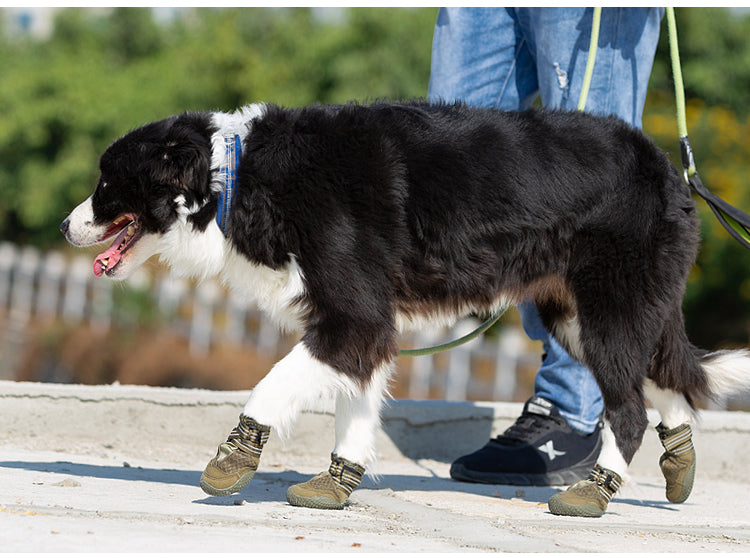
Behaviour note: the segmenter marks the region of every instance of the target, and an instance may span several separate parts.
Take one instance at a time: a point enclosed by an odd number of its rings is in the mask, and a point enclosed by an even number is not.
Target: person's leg
[[[585,68],[591,27],[591,9],[507,9],[441,9],[435,31],[430,96],[432,100],[451,100],[460,98],[471,104],[511,110],[528,107],[539,88],[545,107],[576,108]],[[535,386],[536,396],[528,401],[516,424],[476,453],[458,459],[450,471],[454,478],[479,482],[516,482],[515,473],[506,474],[508,458],[522,464],[512,470],[525,474],[522,483],[545,484],[550,482],[550,469],[556,474],[563,459],[554,443],[562,436],[571,446],[581,458],[562,468],[569,474],[575,474],[599,452],[599,429],[589,436],[571,435],[567,422],[584,433],[595,429],[602,409],[601,396],[591,373],[567,354],[545,330],[532,303],[520,307],[526,332],[533,338],[542,340],[547,356],[539,372]],[[635,107],[628,121],[638,125],[656,43],[661,11],[631,11],[604,13],[599,45],[611,43],[611,47],[597,67],[586,107],[601,112],[615,112],[627,117],[625,107]],[[628,74],[620,72],[621,61],[617,59],[618,48],[624,60],[629,60],[636,101],[629,99],[614,104],[620,97],[610,89],[621,87]],[[617,72],[601,72],[600,65],[616,63]],[[526,436],[544,423],[544,432],[534,438]]]
[[[512,110],[518,109],[537,92],[536,76],[526,43],[520,34],[513,8],[440,8],[433,38],[431,72],[428,94],[429,100],[450,102],[461,100],[473,106],[502,108]]]
[[[640,127],[642,114],[659,34],[663,8],[603,8],[601,13],[600,32],[593,73],[585,108],[587,112],[618,116],[632,125]],[[527,40],[536,64],[540,95],[544,106],[573,110],[577,108],[585,72],[591,33],[593,8],[519,9],[520,22],[528,27]]]
[[[658,37],[663,8],[603,8],[600,24],[600,32],[594,69],[585,109],[591,113],[614,114],[639,128]],[[518,19],[536,66],[538,82],[543,105],[550,108],[577,109],[584,77],[590,43],[593,8],[529,8],[518,10]],[[568,355],[547,332],[532,304],[524,304],[519,307],[525,329],[530,338],[542,341],[546,356],[535,382],[535,394],[553,402],[571,426],[583,432],[593,432],[603,408],[600,392],[589,370]]]
[[[585,108],[589,112],[617,116],[639,128],[663,13],[662,8],[603,8],[597,54]],[[562,8],[555,10],[529,9],[523,14],[532,30],[529,34],[529,44],[537,65],[540,92],[544,106],[571,109],[577,108],[584,75],[589,44],[593,8]],[[548,503],[552,514],[566,515],[595,516],[603,514],[611,498],[619,488],[620,478],[614,470],[623,465],[618,460],[614,466],[605,457],[620,456],[611,435],[605,435],[602,455],[587,480],[574,484],[566,492],[553,496]],[[670,472],[666,479],[672,479],[675,502],[690,490],[684,488],[682,478]],[[672,437],[681,443],[682,437],[690,436],[681,430],[675,434],[666,430],[659,435],[668,439],[670,445]],[[563,390],[551,383],[546,389],[570,396],[569,384]],[[546,381],[547,377],[541,373],[537,377],[538,384]],[[554,381],[559,377],[553,374],[550,378]]]
[[[522,304],[518,307],[524,329],[529,338],[542,342],[545,356],[535,379],[534,390],[535,396],[543,398],[555,404],[561,416],[563,416],[571,427],[585,434],[594,432],[599,422],[603,407],[602,397],[595,379],[588,368],[570,356],[548,332],[544,327],[534,305],[530,302]]]
[[[518,306],[524,317],[524,329],[531,339],[543,340],[545,357],[535,379],[535,395],[526,402],[521,415],[511,427],[476,451],[455,460],[450,471],[452,478],[459,480],[495,484],[548,485],[569,484],[586,477],[594,466],[601,447],[599,420],[603,404],[598,386],[589,369],[570,357],[544,327],[533,304],[529,302]]]
[[[599,448],[599,432],[586,436],[579,432],[589,433],[595,430],[601,405],[598,387],[587,369],[569,357],[555,341],[549,338],[531,303],[527,305],[533,315],[524,325],[534,339],[543,339],[548,356],[538,376],[537,395],[526,403],[522,414],[513,426],[478,451],[458,459],[451,468],[451,475],[456,479],[477,482],[516,484],[565,484],[584,477],[593,465]],[[528,108],[538,91],[537,72],[524,32],[519,23],[518,10],[512,8],[486,9],[474,8],[450,9],[442,8],[438,17],[433,46],[432,72],[429,91],[430,100],[451,101],[459,99],[472,105],[510,110]],[[581,408],[587,409],[584,400],[600,404],[581,419]]]

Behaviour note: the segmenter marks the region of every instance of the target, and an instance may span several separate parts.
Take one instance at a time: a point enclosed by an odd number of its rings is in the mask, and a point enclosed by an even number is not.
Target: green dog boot
[[[269,437],[270,427],[259,424],[251,418],[241,415],[238,426],[233,429],[226,442],[220,444],[216,455],[207,465],[200,479],[200,485],[204,492],[216,496],[225,496],[239,491],[249,483],[257,470],[262,449]]]
[[[288,503],[294,506],[322,509],[342,509],[353,490],[359,486],[365,471],[364,467],[340,457],[335,454],[331,454],[331,464],[328,470],[317,475],[307,482],[291,486],[286,493]]]
[[[691,493],[694,481],[696,464],[696,455],[691,436],[691,427],[686,423],[669,430],[661,422],[656,428],[661,442],[666,451],[660,458],[659,464],[666,481],[666,498],[673,503],[684,503]]]
[[[548,502],[549,509],[552,514],[559,515],[585,517],[600,517],[605,511],[609,502],[620,487],[622,480],[616,472],[600,467],[597,463],[587,479],[580,481],[572,485],[565,491],[552,496]]]

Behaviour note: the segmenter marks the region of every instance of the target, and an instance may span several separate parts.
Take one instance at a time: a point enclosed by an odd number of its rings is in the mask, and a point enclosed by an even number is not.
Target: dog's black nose
[[[61,224],[60,227],[61,232],[62,232],[66,237],[68,232],[70,224],[69,219],[66,218]]]

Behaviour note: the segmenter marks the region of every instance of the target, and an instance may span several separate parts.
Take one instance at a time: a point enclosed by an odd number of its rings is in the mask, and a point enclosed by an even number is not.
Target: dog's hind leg
[[[588,517],[599,517],[605,512],[611,499],[620,488],[627,471],[628,466],[641,440],[646,427],[646,415],[642,400],[634,399],[617,404],[613,404],[610,394],[603,391],[607,418],[602,433],[602,449],[595,465],[588,478],[572,485],[564,492],[552,496],[547,504],[552,514]]]
[[[642,329],[636,331],[624,316],[633,316],[633,308],[627,308],[627,298],[616,300],[603,295],[591,297],[576,304],[576,327],[571,327],[571,316],[554,315],[554,307],[549,305],[539,311],[552,333],[561,330],[560,320],[564,317],[567,323],[567,331],[577,331],[577,342],[573,343],[558,333],[558,339],[580,360],[590,368],[601,390],[605,408],[605,425],[602,450],[595,466],[588,478],[573,485],[565,492],[553,496],[549,501],[549,509],[553,514],[592,517],[601,517],[626,475],[627,468],[641,442],[647,423],[642,383],[648,367],[649,346],[653,346],[655,337]]]
[[[352,396],[361,391],[356,382],[314,357],[304,343],[300,342],[281,360],[271,370],[267,375],[253,390],[240,416],[239,424],[219,447],[216,455],[205,468],[200,483],[203,490],[211,495],[225,495],[239,491],[251,480],[258,466],[261,452],[272,428],[284,436],[288,435],[293,422],[301,411],[312,406],[322,398],[333,398],[342,393]]]
[[[343,508],[352,491],[358,487],[362,479],[366,467],[374,461],[376,436],[380,422],[380,413],[387,391],[387,383],[391,375],[392,363],[384,363],[375,370],[369,382],[361,393],[353,394],[346,392],[339,393],[336,399],[336,409],[335,424],[336,440],[329,470],[319,474],[309,481],[290,487],[287,492],[287,501],[292,505],[315,508],[336,509]]]
[[[674,428],[684,423],[692,422],[694,413],[692,408],[682,393],[668,389],[660,389],[651,379],[646,379],[644,385],[645,394],[659,414],[661,419],[661,423],[668,428]]]
[[[661,443],[666,451],[660,456],[659,464],[666,482],[666,498],[673,503],[682,503],[686,501],[692,490],[696,468],[696,454],[692,440],[692,433],[690,422],[693,416],[693,410],[683,394],[669,389],[661,389],[652,381],[647,379],[645,383],[646,395],[660,414],[661,422],[656,428]]]
[[[665,451],[660,457],[659,464],[666,481],[666,497],[671,503],[683,503],[691,493],[696,469],[696,453],[693,445],[691,425],[695,413],[694,400],[709,393],[709,379],[700,362],[704,352],[693,347],[687,338],[680,303],[675,303],[668,317],[650,363],[648,374],[644,387],[647,396],[660,415],[662,421],[655,427]]]

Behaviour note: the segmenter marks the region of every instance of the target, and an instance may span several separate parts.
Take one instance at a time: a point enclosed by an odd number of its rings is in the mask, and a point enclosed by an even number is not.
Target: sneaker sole
[[[569,485],[586,478],[595,464],[595,460],[588,464],[579,466],[574,468],[542,474],[502,473],[482,472],[470,470],[461,464],[452,464],[449,475],[455,480],[467,482],[486,484],[501,484],[519,486],[558,486]]]
[[[586,517],[600,517],[603,515],[604,511],[594,504],[574,505],[567,503],[556,495],[552,496],[548,502],[548,507],[550,512],[555,515],[565,516]]]
[[[317,509],[334,509],[338,510],[343,509],[345,503],[340,503],[328,497],[324,496],[305,497],[297,495],[291,486],[287,491],[286,496],[287,502],[293,506]]]
[[[208,481],[201,477],[200,482],[200,488],[206,493],[213,496],[224,496],[236,493],[243,489],[251,480],[256,472],[252,471],[242,476],[236,483],[226,488],[217,488],[211,485]]]

